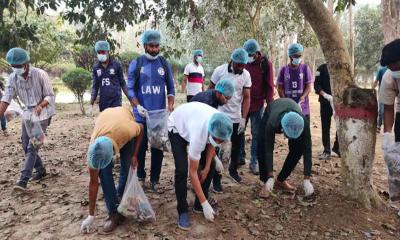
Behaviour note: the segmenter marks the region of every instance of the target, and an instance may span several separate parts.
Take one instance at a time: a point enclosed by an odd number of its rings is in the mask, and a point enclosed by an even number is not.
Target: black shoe
[[[194,206],[192,210],[194,210],[192,211],[198,214],[202,214],[203,212],[203,210],[201,206],[199,207]]]
[[[45,168],[43,172],[37,172],[33,178],[32,177],[32,181],[39,181],[43,179],[47,174]]]
[[[337,153],[337,155],[340,159],[341,156],[339,150],[340,149],[332,149],[332,150],[336,155]]]
[[[213,184],[213,189],[212,189],[214,193],[218,193],[219,194],[223,193],[223,189],[220,181],[216,182],[218,181],[214,181]]]
[[[231,171],[230,170],[229,175],[233,181],[240,184],[242,180],[242,179],[237,172],[238,171]]]
[[[21,191],[23,192],[27,190],[27,182],[23,181],[19,180],[21,181],[18,181],[16,185],[15,185],[13,189],[16,191]]]
[[[329,160],[330,158],[330,153],[324,152],[320,155],[319,160]]]

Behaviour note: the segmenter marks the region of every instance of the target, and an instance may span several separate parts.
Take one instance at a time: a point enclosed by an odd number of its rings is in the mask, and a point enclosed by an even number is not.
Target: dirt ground
[[[244,180],[242,185],[235,184],[225,176],[222,181],[225,188],[224,194],[212,195],[219,203],[219,213],[214,223],[207,222],[202,215],[190,213],[192,227],[190,231],[183,231],[177,228],[177,215],[173,181],[174,164],[170,154],[165,155],[161,178],[161,186],[165,192],[163,194],[147,193],[157,216],[156,222],[147,224],[126,222],[110,235],[102,235],[100,231],[107,215],[101,191],[98,196],[95,225],[96,229],[93,233],[82,235],[80,231],[80,224],[88,213],[88,175],[86,165],[86,153],[93,124],[94,118],[80,116],[78,105],[70,104],[58,105],[58,111],[48,130],[47,143],[40,152],[50,176],[39,183],[28,183],[29,191],[24,194],[15,193],[12,189],[19,176],[19,169],[23,155],[20,143],[20,120],[9,123],[9,137],[0,136],[0,239],[46,239],[50,240],[63,239],[400,239],[400,220],[395,209],[391,208],[388,204],[376,209],[368,210],[363,208],[356,203],[345,199],[340,194],[340,158],[333,157],[327,162],[318,160],[318,156],[322,150],[319,114],[319,106],[316,95],[312,93],[311,102],[312,113],[311,118],[313,150],[313,182],[316,192],[314,201],[308,202],[302,200],[302,162],[297,167],[288,180],[299,188],[295,196],[280,193],[275,197],[265,200],[259,198],[260,180],[249,172],[248,165],[242,167],[240,171]],[[381,152],[379,135],[376,147],[376,158],[373,176],[375,186],[387,204],[387,173]],[[277,137],[275,152],[275,170],[279,171],[287,152],[287,146],[283,137]],[[193,205],[193,194],[189,190],[189,205]],[[250,145],[250,133],[247,129],[247,149]],[[335,130],[331,130],[332,145]]]

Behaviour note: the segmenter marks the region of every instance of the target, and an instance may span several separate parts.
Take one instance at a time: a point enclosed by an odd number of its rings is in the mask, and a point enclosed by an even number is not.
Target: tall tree
[[[400,0],[382,0],[381,3],[383,10],[382,20],[383,24],[384,34],[384,39],[385,43],[389,43],[395,39],[400,37]]]
[[[346,196],[360,202],[367,207],[379,203],[379,197],[372,187],[371,176],[374,159],[376,138],[376,129],[377,101],[372,91],[356,88],[351,68],[350,57],[341,32],[335,20],[324,5],[321,0],[295,0],[307,20],[315,31],[325,57],[328,63],[328,67],[331,77],[331,82],[335,103],[336,119],[339,138],[342,165],[341,169],[342,181],[342,193]]]

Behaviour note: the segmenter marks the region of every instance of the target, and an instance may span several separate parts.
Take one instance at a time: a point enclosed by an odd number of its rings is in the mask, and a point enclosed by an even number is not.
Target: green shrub
[[[129,67],[130,62],[134,59],[135,59],[140,56],[140,54],[136,52],[132,51],[125,51],[118,55],[118,57],[117,57],[121,63],[123,67],[123,68],[126,75]]]
[[[83,115],[84,114],[85,116],[85,111],[83,103],[83,96],[86,91],[90,88],[91,84],[92,77],[90,72],[89,71],[82,68],[76,68],[74,69],[69,71],[62,76],[62,80],[67,87],[73,92],[75,96],[78,100]]]

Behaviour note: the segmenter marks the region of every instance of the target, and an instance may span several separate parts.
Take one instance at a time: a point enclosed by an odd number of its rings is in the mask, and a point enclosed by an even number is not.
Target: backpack
[[[140,73],[143,62],[143,58],[144,56],[142,55],[136,59],[136,67],[134,71],[134,92],[137,93],[139,92],[139,87]],[[163,56],[159,56],[160,59],[165,73],[165,80],[167,83],[170,79],[169,78],[168,65],[167,61]]]

